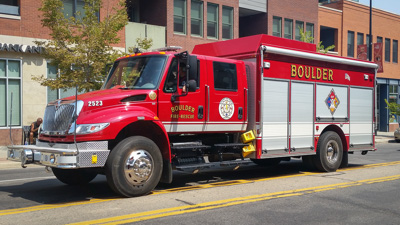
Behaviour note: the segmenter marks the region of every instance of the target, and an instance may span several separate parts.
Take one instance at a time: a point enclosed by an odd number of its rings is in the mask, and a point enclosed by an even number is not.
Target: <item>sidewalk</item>
[[[0,170],[5,169],[10,169],[21,168],[21,164],[18,162],[9,161],[5,158],[7,158],[7,147],[5,146],[0,146]],[[394,136],[393,132],[378,132],[376,136],[375,137],[375,142],[378,143],[385,143],[394,142]],[[26,165],[29,167],[35,166],[37,165],[29,164],[31,165]]]

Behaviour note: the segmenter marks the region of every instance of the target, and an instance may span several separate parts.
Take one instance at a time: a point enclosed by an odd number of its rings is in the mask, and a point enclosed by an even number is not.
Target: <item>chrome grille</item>
[[[46,133],[47,134],[66,134],[69,128],[73,121],[75,106],[73,103],[65,104],[60,104],[57,103],[53,104],[49,104],[46,108],[43,121],[42,132]]]

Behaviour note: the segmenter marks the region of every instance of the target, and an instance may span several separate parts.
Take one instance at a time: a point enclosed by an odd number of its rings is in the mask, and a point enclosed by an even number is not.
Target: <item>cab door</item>
[[[230,132],[237,131],[244,131],[246,128],[247,114],[245,104],[247,104],[247,92],[245,83],[246,81],[245,76],[244,65],[242,65],[236,61],[231,60],[215,61],[209,60],[211,61],[207,61],[208,76],[207,97],[206,101],[208,106],[209,115],[206,120],[207,125],[206,127],[206,131]]]
[[[197,74],[190,74],[191,79],[196,80],[197,86],[196,90],[193,92],[189,92],[185,94],[182,87],[177,79],[179,79],[178,68],[183,65],[178,65],[179,60],[175,57],[171,59],[165,76],[160,86],[158,101],[158,116],[169,133],[187,133],[200,132],[204,131],[205,115],[205,85],[207,77],[202,75],[205,71],[206,64],[202,63],[201,57],[197,59],[197,63],[198,67]],[[171,101],[173,95],[175,97],[174,101]]]

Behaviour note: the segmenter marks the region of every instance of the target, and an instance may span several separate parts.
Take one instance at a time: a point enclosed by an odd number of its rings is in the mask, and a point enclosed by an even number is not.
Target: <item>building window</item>
[[[222,39],[232,39],[233,37],[233,8],[231,7],[223,6],[222,9]]]
[[[295,40],[301,41],[301,35],[300,33],[301,31],[304,32],[304,22],[302,21],[296,21],[295,32]]]
[[[273,30],[272,35],[278,37],[283,37],[281,36],[282,32],[282,27],[281,29],[282,22],[282,18],[280,17],[275,17],[274,15],[273,20]]]
[[[174,31],[175,33],[186,34],[186,0],[174,0]]]
[[[347,38],[348,36],[347,51],[347,57],[354,57],[354,32],[352,31],[348,31],[348,35]]]
[[[364,43],[364,34],[362,33],[357,33],[357,47],[359,45],[363,45]]]
[[[140,2],[135,0],[126,0],[126,5],[128,17],[128,21],[131,22],[140,22]]]
[[[212,38],[218,39],[218,20],[219,14],[218,12],[219,8],[217,4],[207,3],[207,37]]]
[[[284,22],[284,38],[291,39],[293,39],[293,20],[291,19],[285,19]]]
[[[63,2],[64,6],[63,11],[65,18],[68,18],[73,17],[81,19],[82,18],[85,16],[85,12],[84,7],[85,3],[84,0],[63,0]]]
[[[203,36],[203,2],[196,0],[192,0],[191,5],[191,34],[194,36]]]
[[[21,126],[21,120],[22,116],[21,105],[22,100],[21,91],[21,60],[16,60],[0,59],[0,127],[15,126]],[[12,107],[12,115],[10,115],[11,111]],[[12,117],[10,122],[10,116]]]
[[[389,103],[393,102],[397,103],[398,89],[398,85],[389,85]]]
[[[390,62],[390,39],[386,38],[385,39],[385,62]]]
[[[49,87],[47,87],[47,103],[54,101],[58,99],[66,98],[67,97],[74,96],[76,92],[75,88],[70,88],[65,90],[63,89],[52,89]],[[54,79],[56,79],[58,75],[59,72],[56,66],[50,65],[48,62],[47,67],[47,78]],[[84,93],[83,90],[82,92],[78,92],[78,94],[80,94]]]
[[[383,42],[383,38],[379,36],[377,36],[377,43],[382,43]]]
[[[313,38],[311,42],[312,43],[314,43],[314,24],[310,23],[306,23],[306,32],[309,32],[310,33],[310,37],[311,37]]]
[[[13,15],[18,16],[20,15],[20,11],[19,2],[18,0],[0,0],[0,13],[3,14]]]
[[[398,40],[393,40],[393,57],[392,62],[394,63],[398,63]]]

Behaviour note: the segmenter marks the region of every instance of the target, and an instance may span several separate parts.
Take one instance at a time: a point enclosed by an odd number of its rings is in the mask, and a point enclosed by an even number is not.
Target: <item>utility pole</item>
[[[372,0],[370,0],[370,12],[369,29],[369,42],[368,44],[369,48],[368,46],[369,61],[372,61]]]

